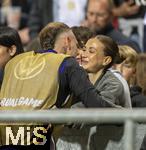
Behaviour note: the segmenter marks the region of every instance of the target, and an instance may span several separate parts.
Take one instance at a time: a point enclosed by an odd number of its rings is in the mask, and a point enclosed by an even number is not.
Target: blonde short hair
[[[138,61],[136,67],[136,81],[137,83],[136,84],[142,88],[142,92],[145,96],[146,94],[146,54],[145,53],[143,54],[139,54],[138,59]]]
[[[126,45],[120,45],[118,46],[119,48],[119,52],[120,58],[118,58],[122,60],[120,61],[126,61],[124,62],[130,64],[131,67],[135,67],[137,63],[138,59],[138,55],[136,51],[131,47]]]

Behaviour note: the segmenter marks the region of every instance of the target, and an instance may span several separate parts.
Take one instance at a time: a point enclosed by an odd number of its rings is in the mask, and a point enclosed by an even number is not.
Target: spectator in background
[[[18,33],[15,29],[8,27],[0,27],[0,87],[3,79],[3,71],[5,66],[10,59],[19,54],[24,52],[23,49],[23,47]]]
[[[132,103],[132,107],[135,108],[141,108],[146,107],[146,54],[139,54],[136,66],[136,70],[135,83],[130,89]],[[146,150],[146,133],[143,139],[143,141],[141,145],[140,150]]]
[[[130,102],[131,106],[132,106],[130,95],[131,94],[130,91],[130,86],[132,86],[133,82],[133,78],[135,78],[135,75],[137,59],[138,55],[135,50],[130,47],[126,45],[119,45],[119,52],[120,56],[118,60],[117,59],[114,65],[113,64],[114,72],[117,70],[121,75],[123,77],[118,79],[122,79],[122,82],[124,87],[125,95]]]
[[[63,22],[70,26],[79,26],[81,22],[85,17],[85,8],[87,4],[87,0],[58,0],[60,1],[56,0],[56,6],[58,2],[58,18],[55,18],[59,20],[57,21]]]
[[[112,11],[115,18],[116,17],[131,17],[136,14],[140,11],[141,11],[140,8],[140,6],[139,6],[133,3],[135,2],[130,0],[126,1],[128,0],[124,1],[126,0],[113,0],[114,7]]]
[[[29,12],[30,0],[1,0],[0,3],[0,14],[1,18],[0,20],[0,24],[5,26],[6,25],[15,29],[18,30],[23,44],[27,44],[29,41],[29,30],[27,26],[28,26],[28,20]]]
[[[132,103],[133,107],[146,107],[146,54],[140,54],[138,57],[137,66],[136,64],[136,69],[135,84],[131,87],[131,91]]]
[[[32,0],[32,4],[30,9],[30,13],[28,25],[30,30],[29,32],[31,39],[35,38],[42,28],[50,22],[54,21],[53,20],[53,0]]]
[[[133,83],[132,84],[132,80],[135,76],[136,68],[136,66],[138,55],[134,49],[126,45],[119,45],[119,47],[120,59],[123,60],[122,63],[118,64],[115,65],[115,67],[120,73],[121,71],[121,73],[126,80],[130,87]]]
[[[132,39],[140,45],[142,51],[144,50],[143,47],[143,40],[142,42],[143,36],[143,20],[146,9],[146,3],[144,1],[130,0],[113,0],[114,4],[113,14],[115,17],[119,17],[118,21],[119,23],[119,27],[123,34],[124,34]]]
[[[108,0],[89,0],[87,8],[86,16],[86,20],[82,23],[83,26],[87,26],[88,27],[96,32],[96,34],[102,34],[110,37],[119,44],[124,44],[128,45],[132,47],[137,51],[140,52],[140,49],[138,45],[133,41],[129,38],[125,36],[119,31],[114,29],[114,27],[112,25],[112,16],[113,18],[112,11],[113,7],[112,3]]]
[[[122,67],[118,67],[122,65],[120,64],[126,59],[122,57],[121,56],[121,52],[119,48],[119,52],[120,56],[118,57],[117,58],[114,63],[112,67],[111,69],[110,67],[110,71],[114,73],[114,74],[121,82],[123,86],[123,90],[124,90],[122,97],[123,95],[123,99],[125,99],[127,103],[132,108],[131,100],[130,95],[130,91],[129,86],[126,80],[122,74],[121,69],[118,69]]]
[[[134,3],[132,1],[116,0],[112,0],[114,6],[112,12],[114,17],[113,20],[113,25],[116,29],[119,28],[119,24],[118,19],[120,17],[130,16],[137,13],[139,9],[139,6],[135,5],[131,5]]]
[[[65,23],[70,26],[80,25],[80,22],[84,19],[85,15],[85,9],[87,1],[88,0],[42,0],[33,0],[30,14],[29,23],[30,33],[31,39],[35,38],[40,30],[48,23],[54,21],[64,22]]]
[[[140,54],[138,55],[131,47],[124,45],[123,46],[119,46],[120,57],[123,61],[121,64],[115,65],[115,68],[121,73],[128,83],[129,84],[131,97],[132,103],[132,107],[146,107],[146,91],[145,74],[146,62],[145,64],[146,59],[146,55],[144,54]]]

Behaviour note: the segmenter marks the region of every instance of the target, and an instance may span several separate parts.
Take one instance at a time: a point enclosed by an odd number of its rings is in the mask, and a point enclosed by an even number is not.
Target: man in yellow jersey
[[[63,105],[68,95],[72,93],[87,107],[112,107],[109,103],[103,100],[88,79],[87,73],[85,72],[83,68],[79,66],[74,57],[77,53],[77,47],[78,43],[73,33],[70,28],[66,25],[58,22],[50,23],[44,28],[43,28],[39,35],[42,50],[35,52],[34,51],[18,55],[13,59],[8,62],[5,68],[5,73],[3,82],[1,90],[0,98],[1,110],[46,110],[55,107],[59,108],[63,107]],[[45,133],[51,134],[50,130],[48,130],[48,126],[41,125],[37,126],[28,126],[31,124],[25,124],[24,131],[24,132],[29,129],[31,134],[30,142],[28,141],[27,134],[23,133],[26,135],[24,139],[14,139],[18,133],[21,135],[20,126],[10,126],[11,135],[15,132],[14,136],[11,136],[11,142],[6,135],[6,126],[0,127],[0,145],[26,145],[28,150],[31,145],[47,145],[49,150],[50,139],[48,138],[46,143]],[[42,136],[38,136],[38,134],[43,134]]]

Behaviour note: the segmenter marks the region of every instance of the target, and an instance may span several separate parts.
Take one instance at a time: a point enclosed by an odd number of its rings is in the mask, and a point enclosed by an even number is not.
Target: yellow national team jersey
[[[58,54],[47,52],[49,53],[44,53],[26,52],[28,53],[21,54],[17,56],[8,62],[5,69],[5,73],[0,95],[0,106],[1,104],[0,110],[35,110],[48,109],[54,106],[56,101],[59,88],[58,75],[58,71],[61,64],[65,58],[70,56],[62,54]],[[20,145],[29,145],[29,139],[27,135],[28,134],[36,132],[38,135],[37,131],[40,130],[45,134],[48,130],[42,126],[29,126],[33,124],[31,123],[28,124],[24,123],[26,127],[22,126],[13,126],[9,125],[7,129],[9,137],[6,133],[6,126],[0,126],[0,145],[6,145],[8,139],[12,133],[9,133],[12,131],[16,133],[14,137],[19,136],[19,134],[23,136],[24,131],[25,142],[21,139]],[[14,138],[12,139],[10,143],[17,145],[18,141]],[[31,142],[38,142],[33,139],[32,138]],[[42,134],[42,139],[45,138]],[[31,139],[32,134],[29,138]]]

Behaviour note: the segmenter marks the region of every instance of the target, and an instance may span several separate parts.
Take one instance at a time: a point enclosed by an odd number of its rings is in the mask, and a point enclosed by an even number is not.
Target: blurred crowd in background
[[[63,22],[70,26],[88,26],[90,29],[93,26],[97,26],[98,29],[100,25],[105,29],[100,33],[106,34],[113,28],[124,34],[126,36],[131,39],[136,43],[138,47],[138,51],[143,52],[146,50],[145,33],[146,19],[144,19],[146,8],[146,2],[141,0],[137,1],[131,0],[109,0],[111,5],[109,10],[104,11],[96,7],[96,3],[89,7],[88,8],[89,2],[94,0],[0,0],[0,26],[9,26],[14,28],[18,30],[22,40],[23,44],[26,46],[36,37],[39,32],[46,24],[50,22],[55,21]],[[110,14],[110,16],[107,16],[106,13]],[[89,14],[91,19],[88,18]],[[110,18],[110,23],[109,21]]]

